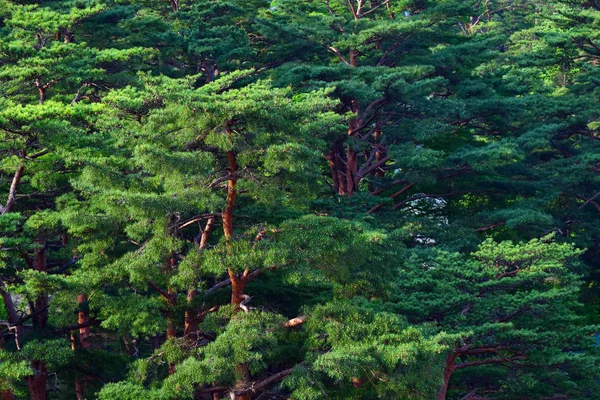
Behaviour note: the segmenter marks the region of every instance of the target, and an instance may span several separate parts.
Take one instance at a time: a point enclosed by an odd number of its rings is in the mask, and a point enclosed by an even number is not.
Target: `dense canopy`
[[[200,400],[435,399],[596,399],[600,390],[600,289],[600,1],[583,0],[0,0],[0,296],[0,399]]]

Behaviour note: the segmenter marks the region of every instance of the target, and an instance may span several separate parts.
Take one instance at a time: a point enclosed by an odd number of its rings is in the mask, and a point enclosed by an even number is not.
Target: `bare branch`
[[[5,206],[0,206],[0,215],[3,215],[7,213],[11,212],[14,207],[18,186],[21,180],[24,170],[24,166],[18,166],[13,178],[9,191],[8,198]]]
[[[324,45],[323,45],[325,48],[337,56],[342,62],[348,66],[352,67],[352,64],[343,56],[341,52],[332,46]]]
[[[358,18],[363,17],[375,11],[381,7],[384,6],[388,6],[390,2],[390,0],[387,0],[371,8],[367,11],[362,13],[359,13]]]
[[[493,364],[502,364],[511,363],[515,361],[528,359],[525,355],[519,355],[508,358],[503,357],[488,359],[465,362],[457,364],[455,368],[458,369],[474,366]]]
[[[307,318],[305,315],[302,315],[291,319],[284,323],[284,328],[289,328],[296,327],[301,325],[305,322]]]
[[[149,279],[147,279],[147,283],[163,297],[168,300],[170,301],[171,300],[171,296],[165,291],[159,287],[156,283]]]

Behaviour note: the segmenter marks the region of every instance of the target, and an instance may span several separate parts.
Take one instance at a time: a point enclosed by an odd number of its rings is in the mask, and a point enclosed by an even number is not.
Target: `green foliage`
[[[222,397],[318,399],[545,398],[590,399],[598,392],[598,349],[590,338],[598,332],[600,295],[598,291],[600,152],[598,5],[589,0],[391,1],[238,1],[43,0],[38,2],[0,0],[0,287],[4,348],[0,353],[0,389],[26,397],[25,383],[41,398],[160,399]]]

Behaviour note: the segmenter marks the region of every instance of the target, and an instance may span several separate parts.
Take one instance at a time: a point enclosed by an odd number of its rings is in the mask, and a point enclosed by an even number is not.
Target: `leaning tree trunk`
[[[456,359],[458,356],[458,352],[453,352],[447,355],[444,369],[443,378],[443,383],[437,395],[436,400],[445,400],[446,398],[447,392],[451,378],[456,368]]]

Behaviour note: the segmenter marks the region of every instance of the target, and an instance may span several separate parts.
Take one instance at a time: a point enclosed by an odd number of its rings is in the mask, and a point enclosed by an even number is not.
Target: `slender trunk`
[[[80,311],[78,313],[78,324],[82,325],[86,324],[90,321],[89,312],[88,305],[87,307],[88,295],[86,294],[79,294],[78,297],[78,303],[80,307]],[[80,344],[82,349],[90,349],[92,344],[91,343],[91,326],[88,326],[79,328],[79,332]]]
[[[356,67],[357,65],[357,58],[360,53],[358,50],[350,50],[349,54],[350,64],[352,67]]]
[[[75,384],[75,391],[77,400],[82,400],[85,398],[85,394],[87,389],[87,386],[85,378],[81,378],[76,379]]]
[[[234,175],[237,170],[236,154],[232,151],[228,151],[227,153],[229,172],[231,177],[228,181],[227,192],[226,207],[222,213],[223,227],[225,238],[229,242],[233,235],[233,210],[235,205],[236,195],[235,187],[237,181]]]
[[[18,350],[20,350],[20,343],[24,335],[24,329],[22,324],[19,324],[19,316],[16,310],[12,297],[9,292],[6,291],[4,282],[0,278],[0,295],[2,296],[5,307],[7,311],[8,317],[8,322],[12,325],[11,329],[14,335],[15,339],[15,343]]]
[[[380,162],[385,158],[387,157],[387,151],[384,146],[380,146],[377,151],[376,154],[375,159],[376,163]],[[376,144],[380,144],[382,134],[381,129],[377,128],[374,133],[374,137]],[[381,177],[385,176],[385,172],[383,169],[379,168],[375,170],[375,176],[380,177]]]
[[[31,365],[35,372],[33,376],[26,378],[26,381],[28,385],[30,397],[30,400],[46,400],[47,398],[46,394],[47,372],[47,368],[44,361],[38,360],[34,360]]]
[[[346,164],[347,165],[344,143],[346,138],[346,136],[341,135],[334,143],[330,151],[326,157],[330,166],[333,183],[333,187],[334,191],[341,195],[347,194]]]
[[[357,153],[348,144],[347,153],[346,176],[346,186],[347,194],[350,195],[357,191],[358,178],[356,180],[357,172]]]
[[[39,95],[39,104],[42,105],[45,103],[46,97],[46,89],[42,88],[43,87],[38,87]]]
[[[231,305],[239,306],[243,300],[244,290],[250,270],[246,269],[243,273],[238,276],[230,269],[228,269],[228,273],[231,283],[232,288]],[[250,378],[248,367],[247,363],[241,363],[236,366],[236,371],[238,375],[238,379],[236,381],[235,389],[239,389],[245,387]],[[252,400],[252,396],[251,393],[245,393],[234,397],[237,400]]]
[[[0,215],[2,215],[11,212],[14,207],[16,199],[16,195],[19,183],[20,183],[24,170],[24,166],[20,165],[16,170],[10,187],[6,205],[3,207],[0,206]]]
[[[196,333],[198,329],[198,322],[195,314],[195,310],[193,310],[191,305],[193,302],[197,294],[197,289],[189,289],[187,292],[187,302],[189,308],[185,311],[184,316],[184,337],[195,341],[196,337],[195,331]]]
[[[456,368],[456,359],[460,353],[456,352],[453,352],[447,355],[446,360],[443,376],[443,384],[438,393],[436,399],[439,400],[445,400],[446,398],[447,392],[451,378]]]
[[[188,310],[185,311],[184,336],[189,338],[191,340],[195,340],[195,332],[197,332],[199,322],[197,318],[197,310],[192,309],[191,304],[198,293],[195,288],[188,290],[187,294]],[[213,228],[214,224],[214,217],[210,217],[208,220],[202,233],[198,248],[200,251],[204,250],[208,243],[208,239]]]
[[[90,320],[89,313],[89,309],[87,304],[88,298],[88,294],[79,294],[77,300],[79,305],[78,320],[79,325],[87,324]],[[91,339],[91,327],[89,326],[79,328],[79,344],[82,349],[86,350],[92,348]],[[87,382],[89,378],[86,376],[78,376],[75,381],[75,390],[77,399],[80,400],[84,399],[87,388]]]
[[[228,180],[226,206],[222,214],[224,236],[228,244],[233,236],[233,213],[236,197],[235,187],[236,183],[235,173],[237,172],[237,162],[235,152],[231,150],[227,152],[228,166],[230,175],[230,179]],[[232,289],[231,304],[239,306],[243,299],[244,290],[247,280],[248,275],[250,271],[247,269],[239,276],[230,268],[226,269],[230,279]],[[236,382],[236,388],[245,385],[249,378],[249,373],[247,364],[243,363],[236,367],[239,376]],[[237,397],[238,400],[251,400],[251,395],[242,395]],[[230,123],[228,123],[226,128],[229,134],[230,128]]]
[[[236,389],[243,388],[249,380],[250,376],[247,364],[243,363],[244,364],[238,364],[236,368],[236,372],[240,375],[236,381]],[[236,400],[252,400],[252,395],[250,392],[246,392],[246,393],[235,396]]]

